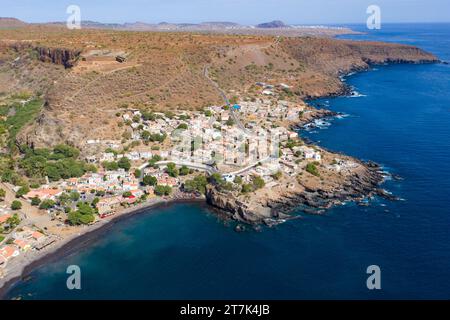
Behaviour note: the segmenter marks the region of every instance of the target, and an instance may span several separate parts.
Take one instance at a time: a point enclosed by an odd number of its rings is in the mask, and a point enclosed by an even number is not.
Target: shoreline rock
[[[384,181],[384,176],[381,172],[381,167],[373,162],[368,163],[362,163],[366,169],[364,174],[354,174],[351,179],[345,182],[339,192],[333,191],[326,191],[319,188],[313,189],[306,188],[303,192],[286,193],[276,200],[269,200],[262,204],[260,208],[254,209],[244,202],[236,198],[232,194],[220,191],[214,187],[209,187],[206,194],[206,198],[207,204],[219,210],[228,217],[234,220],[252,225],[265,224],[270,226],[297,217],[291,213],[297,209],[304,213],[319,215],[323,214],[332,207],[348,201],[359,202],[369,197],[377,195],[392,201],[399,199],[385,190],[379,188],[380,184]]]

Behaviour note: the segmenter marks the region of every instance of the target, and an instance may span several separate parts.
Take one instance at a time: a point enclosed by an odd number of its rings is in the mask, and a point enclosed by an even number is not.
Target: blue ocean
[[[328,149],[379,163],[388,171],[402,178],[389,180],[382,186],[403,200],[394,202],[380,199],[373,199],[368,207],[349,204],[331,209],[324,217],[301,214],[302,218],[260,231],[235,232],[232,224],[227,225],[201,204],[181,203],[135,215],[111,226],[103,235],[75,252],[40,267],[31,273],[31,277],[16,284],[8,293],[7,298],[20,297],[24,299],[436,299],[450,299],[450,66],[442,64],[374,66],[373,70],[349,76],[346,80],[358,94],[353,97],[322,99],[313,103],[343,113],[345,117],[329,120],[331,125],[300,133]],[[364,35],[345,37],[354,39],[389,41],[416,45],[437,55],[440,59],[450,61],[450,24],[391,24]],[[68,290],[66,286],[66,267],[77,264],[81,269],[81,290]],[[366,268],[375,264],[381,269],[381,290],[368,290]],[[362,26],[352,25],[353,29],[368,32]]]

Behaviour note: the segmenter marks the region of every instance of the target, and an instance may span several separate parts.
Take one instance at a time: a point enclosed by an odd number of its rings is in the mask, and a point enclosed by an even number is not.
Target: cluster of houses
[[[133,129],[132,138],[134,140],[142,140],[142,134],[145,130],[151,134],[166,134],[176,129],[183,121],[177,118],[167,117],[162,113],[154,113],[155,119],[150,120],[146,120],[142,115],[141,111],[137,110],[130,110],[122,115],[123,121],[128,124]]]
[[[286,90],[291,89],[291,86],[288,85],[284,83],[281,83],[276,86],[262,82],[256,82],[256,86],[261,87],[262,89],[261,93],[264,95],[270,96],[274,96],[275,94],[274,89],[277,88],[281,89],[282,90]]]
[[[139,189],[139,183],[138,178],[133,175],[135,174],[121,169],[113,171],[108,171],[96,173],[88,173],[79,178],[71,178],[54,183],[51,185],[45,185],[38,189],[33,189],[23,197],[30,200],[37,197],[42,201],[45,200],[55,200],[64,192],[70,192],[75,191],[81,194],[89,193],[93,190],[112,194],[116,194]]]
[[[140,181],[140,177],[134,176],[136,174],[122,169],[111,171],[106,171],[95,173],[88,173],[79,178],[72,178],[65,180],[42,186],[38,189],[32,189],[23,197],[30,201],[34,198],[38,198],[42,201],[47,200],[52,200],[56,202],[63,193],[67,193],[76,192],[80,194],[80,200],[87,201],[91,201],[96,197],[100,198],[97,204],[98,213],[101,218],[114,214],[119,206],[125,204],[129,205],[135,203],[145,194],[150,197],[154,196],[154,186],[141,186]],[[158,185],[165,186],[176,187],[180,185],[179,179],[170,176],[161,168],[156,168],[148,167],[143,170],[143,175],[151,175],[155,177]]]
[[[154,119],[146,121],[139,110],[129,111],[122,115],[123,119],[133,130],[132,138],[136,140],[142,139],[143,132],[147,131],[153,134],[165,134],[170,140],[170,147],[157,153],[164,153],[164,158],[171,160],[186,161],[199,164],[214,165],[221,171],[228,171],[232,167],[238,168],[248,166],[265,160],[269,157],[278,158],[278,170],[284,170],[286,174],[294,175],[298,168],[296,162],[300,153],[304,160],[322,161],[320,151],[304,146],[296,147],[292,149],[283,148],[281,155],[278,147],[288,140],[294,140],[298,138],[298,133],[290,130],[282,125],[275,125],[276,122],[296,122],[306,110],[306,105],[302,103],[296,103],[280,100],[275,102],[271,99],[254,99],[254,101],[243,101],[238,105],[232,106],[234,112],[241,119],[245,119],[245,128],[236,124],[236,119],[230,110],[221,106],[212,106],[201,112],[192,113],[188,115],[175,115],[168,117],[161,113],[155,113]],[[274,170],[273,166],[264,163],[257,168],[257,172],[247,171],[251,174],[257,174],[270,180]],[[151,157],[151,152],[144,154],[136,152],[124,155],[131,159],[137,161]],[[289,85],[283,84],[274,86],[263,83],[256,83],[265,90],[272,90],[276,88],[289,89]],[[102,161],[110,161],[116,158],[113,154],[103,154]]]
[[[132,130],[132,139],[136,141],[145,139],[144,134],[157,134],[166,136],[170,142],[164,145],[164,151],[160,148],[142,147],[124,154],[119,154],[113,150],[122,145],[117,141],[89,140],[88,144],[106,144],[110,150],[91,157],[90,162],[113,162],[125,157],[132,161],[134,167],[147,162],[155,155],[170,161],[188,161],[195,164],[212,165],[224,172],[234,171],[224,169],[250,167],[241,175],[244,180],[249,180],[254,175],[261,176],[268,183],[276,183],[272,176],[280,171],[289,176],[294,176],[300,170],[299,157],[303,160],[321,161],[321,151],[307,146],[283,147],[284,143],[298,138],[299,134],[275,123],[281,121],[295,122],[305,110],[305,104],[297,104],[286,101],[276,101],[261,99],[253,101],[244,101],[232,107],[232,111],[221,106],[212,106],[201,112],[179,115],[167,115],[155,112],[150,120],[138,110],[130,110],[121,115],[123,120]],[[56,200],[65,192],[77,191],[85,201],[102,191],[97,207],[100,217],[104,217],[114,213],[119,206],[125,203],[130,204],[140,199],[143,194],[154,196],[153,186],[140,186],[140,178],[125,170],[118,170],[89,173],[79,178],[73,178],[34,189],[25,195],[25,199]],[[153,175],[157,180],[157,184],[163,186],[177,187],[181,184],[179,179],[170,176],[160,168],[147,167],[143,171],[143,175]],[[241,123],[237,126],[235,113],[241,119],[245,119],[245,129]],[[257,83],[266,90],[274,89],[274,86]],[[279,84],[280,88],[289,88],[289,85]],[[343,164],[336,164],[336,169]]]
[[[281,100],[277,101],[275,105],[271,100],[261,99],[255,101],[245,101],[241,103],[241,112],[251,123],[258,124],[258,122],[277,121],[279,120],[284,121],[290,121],[294,122],[299,120],[299,115],[305,111],[305,104],[295,104],[287,101]]]
[[[27,226],[24,226],[15,231],[11,238],[12,241],[7,242],[10,243],[0,247],[0,266],[2,267],[6,266],[7,262],[13,258],[17,257],[22,253],[31,250],[41,250],[55,241],[55,239],[50,236],[48,236],[39,231]]]
[[[328,166],[328,170],[329,169],[339,172],[344,172],[342,173],[348,172],[348,173],[352,171],[356,168],[360,167],[361,165],[352,161],[340,159],[336,158],[337,159],[334,159],[333,163]]]
[[[33,189],[24,196],[24,198],[30,200],[34,198],[38,198],[42,201],[49,200],[57,201],[58,197],[65,193],[76,192],[80,194],[82,200],[90,201],[100,192],[104,195],[100,200],[97,206],[100,216],[103,217],[113,212],[121,203],[134,203],[145,193],[140,187],[139,179],[134,174],[123,169],[119,169],[114,171],[107,171],[96,173],[88,173],[79,178],[72,178],[51,184],[42,186],[38,189]],[[122,196],[127,191],[130,195],[126,197]]]

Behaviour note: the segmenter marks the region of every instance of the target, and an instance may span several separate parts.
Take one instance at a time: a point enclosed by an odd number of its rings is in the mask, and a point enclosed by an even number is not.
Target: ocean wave
[[[334,117],[337,119],[342,119],[346,118],[350,116],[350,114],[342,113],[339,114]]]
[[[351,98],[366,97],[367,97],[367,95],[359,93],[358,91],[354,90],[350,93],[351,94],[346,97]]]
[[[303,128],[307,131],[314,133],[314,130],[317,129],[327,129],[330,125],[331,127],[331,123],[322,119],[315,119],[315,120],[309,123],[304,125]]]

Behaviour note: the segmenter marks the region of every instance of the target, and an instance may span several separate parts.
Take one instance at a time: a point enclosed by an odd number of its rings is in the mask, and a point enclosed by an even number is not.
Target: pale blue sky
[[[450,0],[120,0],[46,0],[42,1],[34,0],[0,0],[0,16],[16,17],[28,22],[65,21],[67,16],[66,7],[72,3],[80,6],[83,20],[93,20],[103,22],[131,22],[140,21],[154,23],[163,21],[177,22],[229,21],[247,24],[252,24],[274,20],[282,20],[290,24],[317,24],[363,23],[367,20],[366,8],[374,3],[382,8],[382,22],[450,22]]]

